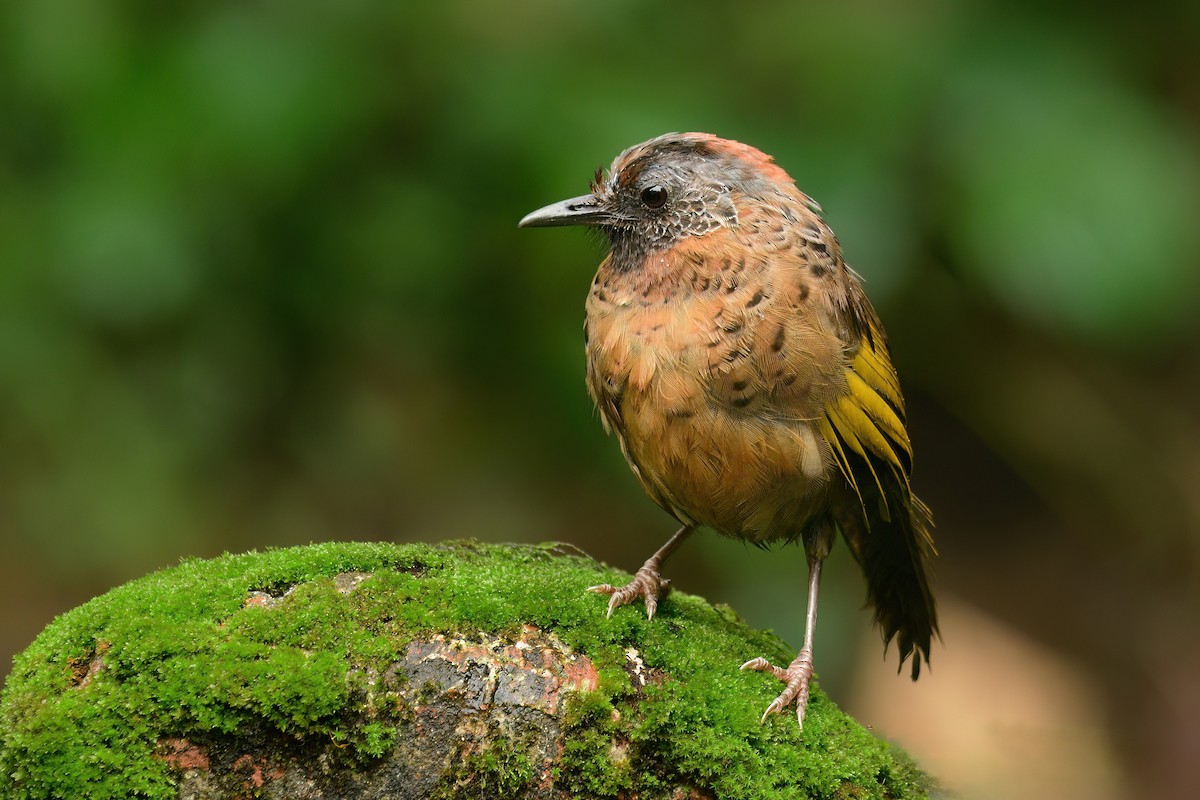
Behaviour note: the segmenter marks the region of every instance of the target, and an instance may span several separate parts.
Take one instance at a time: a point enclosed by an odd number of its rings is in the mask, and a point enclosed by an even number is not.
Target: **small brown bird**
[[[648,495],[683,525],[623,587],[597,586],[590,590],[611,595],[608,612],[641,596],[651,619],[669,582],[659,574],[664,560],[699,526],[761,545],[802,540],[810,567],[804,645],[786,670],[754,657],[741,668],[771,672],[787,684],[762,717],[794,703],[802,726],[813,670],[812,652],[821,568],[839,529],[863,571],[885,647],[898,638],[901,668],[911,655],[914,681],[938,628],[928,565],[935,553],[930,512],[910,489],[911,449],[898,379],[888,354],[884,331],[855,273],[844,263],[838,241],[812,201],[771,158],[752,147],[704,133],[669,133],[632,147],[617,157],[606,177],[598,170],[589,194],[535,210],[520,221],[521,227],[587,225],[603,230],[612,250],[599,267],[586,302],[587,385],[607,429],[614,431],[630,467]]]

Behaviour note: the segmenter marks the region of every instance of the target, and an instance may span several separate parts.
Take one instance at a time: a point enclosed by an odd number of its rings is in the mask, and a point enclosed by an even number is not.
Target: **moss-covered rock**
[[[629,579],[558,546],[330,544],[185,562],[120,587],[56,619],[16,661],[0,702],[0,796],[8,798],[283,798],[678,798],[910,798],[926,796],[928,780],[903,753],[845,716],[815,690],[802,733],[788,714],[759,725],[759,715],[781,686],[760,673],[738,672],[740,662],[761,654],[785,663],[790,655],[775,636],[749,629],[730,611],[676,591],[650,622],[638,606],[604,617],[605,600],[582,591],[588,585]]]

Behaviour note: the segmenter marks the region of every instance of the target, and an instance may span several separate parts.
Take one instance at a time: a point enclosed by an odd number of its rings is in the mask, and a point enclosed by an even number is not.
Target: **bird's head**
[[[757,200],[812,203],[797,191],[791,178],[766,155],[752,147],[704,133],[669,133],[631,147],[618,156],[606,176],[598,170],[589,194],[555,203],[530,213],[519,222],[521,227],[580,225],[596,227],[605,233],[619,263],[636,264],[652,253],[667,249],[685,237],[700,236],[723,227],[737,227],[740,202]]]

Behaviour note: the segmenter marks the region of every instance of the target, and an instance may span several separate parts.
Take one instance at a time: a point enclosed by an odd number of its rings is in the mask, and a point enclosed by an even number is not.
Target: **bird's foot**
[[[798,723],[802,729],[809,693],[810,685],[813,674],[812,648],[802,648],[786,669],[774,666],[764,658],[760,657],[752,659],[741,666],[742,670],[770,672],[786,684],[785,689],[766,709],[760,722],[764,722],[769,715],[780,712],[791,703],[795,702]]]
[[[624,586],[617,587],[607,584],[588,587],[588,591],[611,596],[606,616],[610,618],[616,608],[632,602],[639,597],[643,599],[648,619],[652,619],[656,611],[659,600],[669,593],[670,581],[661,577],[653,557],[645,563],[636,573],[634,579]]]

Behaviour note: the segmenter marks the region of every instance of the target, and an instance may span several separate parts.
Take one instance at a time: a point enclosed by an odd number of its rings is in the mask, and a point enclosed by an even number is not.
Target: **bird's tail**
[[[830,401],[818,425],[845,480],[845,491],[834,498],[834,516],[865,575],[868,586],[868,597],[886,645],[897,638],[902,666],[911,655],[913,680],[918,677],[922,660],[928,663],[932,637],[937,634],[936,610],[930,586],[930,561],[936,553],[932,537],[933,522],[929,509],[912,493],[909,482],[912,452],[904,419],[903,402],[881,329],[864,297],[860,295],[864,332],[847,367],[847,391]]]
[[[894,638],[898,644],[901,670],[907,658],[912,657],[911,675],[914,681],[919,677],[922,661],[928,663],[932,638],[938,633],[937,612],[930,585],[930,562],[935,553],[931,532],[933,521],[928,507],[905,487],[897,486],[885,503],[866,510],[866,528],[851,546],[867,580],[869,601],[886,647]]]

